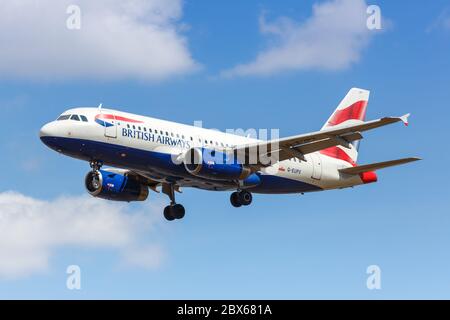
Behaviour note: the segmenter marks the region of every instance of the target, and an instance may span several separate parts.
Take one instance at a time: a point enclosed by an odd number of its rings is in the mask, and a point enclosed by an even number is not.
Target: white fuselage
[[[107,165],[133,170],[154,180],[162,182],[180,177],[177,183],[182,186],[190,186],[212,190],[227,190],[236,189],[232,181],[225,183],[197,178],[181,171],[180,155],[191,148],[198,147],[219,150],[229,150],[236,146],[254,143],[258,140],[233,134],[137,115],[110,109],[88,108],[76,108],[65,111],[62,115],[63,120],[56,120],[45,125],[41,130],[41,139],[52,148],[66,155],[85,160],[91,160],[98,157]],[[359,176],[340,174],[338,170],[351,166],[348,162],[324,155],[318,152],[305,155],[306,161],[295,158],[275,163],[271,166],[261,169],[262,185],[254,188],[254,192],[267,193],[295,193],[349,187],[363,183]],[[65,119],[66,115],[77,115],[78,119]]]

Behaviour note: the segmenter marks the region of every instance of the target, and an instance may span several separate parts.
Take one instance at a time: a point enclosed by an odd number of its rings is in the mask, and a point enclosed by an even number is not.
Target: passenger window
[[[135,125],[132,126],[134,130],[136,129]]]
[[[81,120],[84,122],[88,122],[88,118],[87,120],[86,116],[82,115],[80,115]]]
[[[127,124],[127,128],[130,128],[130,126],[131,125]]]
[[[70,118],[71,120],[80,121],[79,117],[77,116],[79,115],[72,115]]]
[[[138,130],[141,131],[141,127],[139,125]]]
[[[56,120],[59,121],[64,120],[68,120],[70,117],[70,115],[62,115]]]
[[[143,127],[145,133],[146,131],[147,133],[147,128],[145,127]]]
[[[150,128],[149,127],[149,132],[152,133],[152,129]]]

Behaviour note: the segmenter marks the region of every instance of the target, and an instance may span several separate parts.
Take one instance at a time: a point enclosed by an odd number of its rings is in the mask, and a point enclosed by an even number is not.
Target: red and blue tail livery
[[[408,123],[409,114],[399,117],[387,117],[366,121],[366,114],[370,91],[352,87],[319,131],[269,140],[262,140],[211,130],[110,109],[94,108],[76,108],[65,111],[57,119],[46,124],[40,129],[40,139],[50,148],[62,154],[88,162],[91,168],[83,181],[88,193],[97,198],[125,202],[146,200],[152,192],[162,192],[169,197],[170,203],[164,208],[164,216],[168,221],[184,218],[186,209],[176,201],[176,195],[184,188],[195,188],[204,190],[229,192],[231,205],[235,207],[249,206],[252,202],[254,194],[295,194],[352,187],[378,181],[377,171],[381,169],[420,160],[415,157],[365,164],[358,164],[358,145],[366,131],[399,122]]]

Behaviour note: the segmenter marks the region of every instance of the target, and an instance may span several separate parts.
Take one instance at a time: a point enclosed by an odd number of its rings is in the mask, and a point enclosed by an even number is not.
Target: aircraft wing
[[[274,161],[281,161],[295,157],[305,161],[304,155],[310,153],[318,151],[334,146],[340,145],[349,148],[352,141],[363,139],[361,132],[371,130],[383,126],[401,121],[407,126],[409,114],[399,117],[387,117],[358,124],[350,125],[341,125],[315,132],[293,136],[285,138],[259,142],[257,143],[236,146],[233,151],[237,154],[238,159],[242,159],[256,170],[273,164],[268,162],[268,157],[272,157]]]

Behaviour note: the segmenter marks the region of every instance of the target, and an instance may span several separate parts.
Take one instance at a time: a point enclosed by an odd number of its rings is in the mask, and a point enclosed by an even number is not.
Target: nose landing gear
[[[236,207],[247,206],[251,204],[252,202],[252,194],[248,191],[244,190],[240,190],[242,191],[233,192],[230,197],[230,201],[233,206]]]
[[[91,169],[92,167],[91,175],[92,179],[89,184],[88,186],[87,184],[88,190],[92,191],[97,190],[101,188],[101,178],[99,172],[99,171],[103,164],[103,162],[98,160],[92,160],[89,162]]]
[[[91,167],[93,172],[98,172],[103,165],[103,162],[99,160],[92,160],[89,162],[90,166]]]

